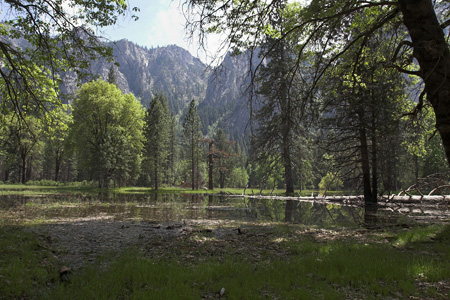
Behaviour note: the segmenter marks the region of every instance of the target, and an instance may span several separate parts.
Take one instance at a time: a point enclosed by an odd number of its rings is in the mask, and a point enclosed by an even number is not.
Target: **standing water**
[[[185,220],[219,220],[260,223],[265,222],[283,222],[310,225],[316,225],[321,227],[338,226],[354,227],[369,223],[383,225],[407,224],[417,221],[449,220],[449,208],[437,206],[433,209],[428,209],[382,206],[375,210],[371,209],[365,209],[359,205],[346,204],[326,203],[319,201],[304,201],[248,198],[223,195],[181,194],[113,194],[105,193],[93,194],[72,193],[74,194],[62,194],[35,196],[5,195],[0,196],[0,214],[3,222],[16,221],[29,221],[38,220],[50,222],[102,219],[121,221],[165,222],[181,222]]]

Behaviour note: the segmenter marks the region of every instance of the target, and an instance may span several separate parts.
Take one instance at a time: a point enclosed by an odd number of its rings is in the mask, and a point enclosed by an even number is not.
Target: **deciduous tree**
[[[80,167],[88,172],[92,178],[97,179],[100,187],[109,187],[111,179],[133,180],[138,176],[144,137],[143,132],[144,109],[132,94],[124,94],[114,85],[101,80],[96,80],[82,86],[73,104],[73,125],[71,129],[71,139],[78,156]]]
[[[113,50],[104,44],[94,35],[94,29],[114,24],[119,16],[127,12],[127,2],[123,0],[69,0],[65,1],[57,0],[7,0],[2,2],[3,18],[0,25],[0,59],[2,63],[0,71],[0,86],[4,91],[2,104],[20,115],[22,111],[29,108],[29,104],[42,109],[49,103],[58,103],[57,98],[43,98],[39,95],[42,90],[58,90],[59,79],[58,74],[65,71],[72,70],[81,75],[86,73],[87,68],[92,60],[101,56],[111,58]]]
[[[60,172],[63,161],[67,158],[66,146],[69,133],[69,129],[73,121],[72,116],[69,111],[71,106],[67,105],[63,105],[59,107],[56,107],[52,110],[48,111],[45,118],[44,129],[45,152],[44,173],[48,175],[49,179],[56,181],[60,181]]]

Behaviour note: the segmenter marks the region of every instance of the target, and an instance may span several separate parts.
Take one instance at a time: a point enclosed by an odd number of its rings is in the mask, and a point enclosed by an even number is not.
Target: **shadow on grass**
[[[7,298],[72,299],[194,299],[219,297],[221,289],[228,299],[260,299],[270,298],[285,299],[338,298],[395,298],[404,299],[411,296],[421,298],[446,299],[450,292],[437,283],[449,282],[450,277],[450,226],[434,225],[417,227],[397,232],[365,232],[369,235],[392,235],[392,242],[381,243],[375,239],[356,240],[354,235],[340,238],[323,236],[324,230],[283,225],[281,229],[274,225],[253,227],[243,234],[234,233],[221,238],[200,231],[174,238],[163,238],[141,242],[138,249],[126,250],[118,259],[112,260],[106,255],[96,263],[73,275],[70,282],[59,282],[53,250],[45,242],[45,238],[36,236],[20,227],[0,227],[0,293]]]

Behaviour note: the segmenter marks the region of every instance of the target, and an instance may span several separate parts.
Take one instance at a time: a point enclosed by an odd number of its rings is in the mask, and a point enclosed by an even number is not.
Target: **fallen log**
[[[306,201],[319,201],[344,203],[349,202],[364,202],[364,195],[354,196],[304,196],[306,197],[301,196],[297,197],[293,196],[275,196],[253,195],[235,195],[231,194],[227,197],[241,197],[255,199],[287,200]],[[394,195],[390,196],[379,196],[377,200],[381,203],[409,203],[432,202],[446,203],[450,204],[450,195],[430,195],[398,196]]]

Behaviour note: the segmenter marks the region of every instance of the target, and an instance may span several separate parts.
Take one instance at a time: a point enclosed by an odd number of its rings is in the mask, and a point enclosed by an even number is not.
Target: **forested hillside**
[[[194,57],[187,51],[175,45],[159,48],[147,49],[125,39],[119,41],[107,44],[113,49],[114,62],[106,62],[105,58],[93,62],[89,70],[92,74],[100,77],[106,79],[109,71],[112,66],[116,69],[117,83],[118,87],[125,93],[131,92],[140,100],[144,107],[148,107],[151,100],[154,95],[161,92],[167,96],[171,110],[175,113],[179,112],[194,98],[203,101],[207,85],[208,72],[206,66],[198,59]],[[72,93],[78,88],[73,82],[69,82],[63,81],[63,90]]]
[[[249,116],[249,112],[245,94],[249,81],[249,63],[246,54],[235,56],[227,55],[223,62],[213,70],[185,50],[175,45],[150,49],[143,47],[124,39],[113,43],[108,44],[113,50],[114,59],[118,66],[103,59],[93,62],[89,70],[93,75],[106,79],[111,68],[115,68],[117,86],[125,93],[132,92],[144,107],[148,108],[153,97],[159,93],[163,93],[167,98],[170,111],[179,117],[192,99],[197,101],[202,122],[202,130],[204,134],[212,134],[218,126],[231,135],[234,140],[242,139]],[[62,91],[68,94],[74,94],[80,86],[72,72],[63,75]]]
[[[416,92],[422,85],[411,77],[416,74],[411,65],[404,76],[386,58],[393,54],[403,57],[402,63],[409,61],[412,52],[396,48],[407,32],[387,27],[374,32],[361,41],[351,26],[344,34],[349,38],[355,37],[360,47],[349,47],[336,55],[340,43],[327,45],[329,52],[322,53],[321,38],[316,46],[300,47],[303,35],[284,38],[282,33],[295,31],[292,22],[300,7],[281,2],[270,8],[270,18],[256,46],[236,43],[233,54],[227,53],[218,67],[210,68],[178,45],[148,49],[126,40],[104,44],[86,28],[77,28],[66,33],[79,39],[80,44],[91,46],[58,65],[22,66],[24,71],[5,64],[12,77],[3,86],[2,142],[1,156],[2,180],[25,183],[31,180],[86,181],[103,187],[133,185],[158,187],[180,185],[196,188],[233,187],[260,189],[285,188],[287,195],[303,189],[339,190],[344,189],[350,193],[363,193],[366,201],[377,201],[377,195],[399,191],[412,185],[422,178],[448,171],[442,142],[434,133],[435,113],[424,99],[424,93]],[[29,55],[38,45],[13,37],[13,46]],[[62,40],[54,42],[53,53],[69,53],[74,50]],[[366,16],[356,14],[352,24],[363,27]],[[85,51],[93,49],[100,51],[98,57]],[[90,77],[80,77],[80,70],[87,71]],[[36,80],[31,82],[18,80],[27,76]]]

